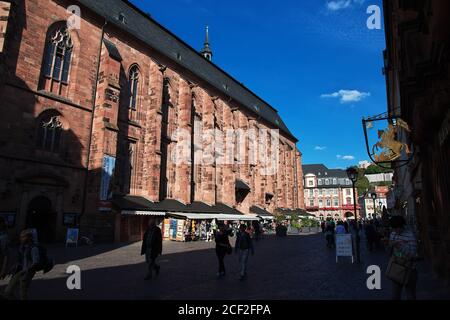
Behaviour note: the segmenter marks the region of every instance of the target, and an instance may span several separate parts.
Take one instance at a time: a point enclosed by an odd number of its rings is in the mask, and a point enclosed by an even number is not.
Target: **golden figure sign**
[[[378,133],[378,137],[380,140],[372,149],[376,162],[388,162],[393,161],[401,157],[401,151],[404,150],[408,155],[412,153],[408,145],[408,144],[400,142],[396,139],[400,128],[402,128],[408,132],[411,132],[409,126],[404,120],[398,119],[396,127],[390,123],[388,127],[385,131],[379,130]],[[379,155],[375,153],[381,149],[382,151]]]

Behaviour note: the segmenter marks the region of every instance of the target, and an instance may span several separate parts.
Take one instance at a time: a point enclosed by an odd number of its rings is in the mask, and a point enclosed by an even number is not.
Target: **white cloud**
[[[350,161],[355,160],[355,157],[351,155],[347,155],[343,156],[341,155],[337,155],[337,159],[342,160]]]
[[[329,94],[323,94],[322,93],[321,98],[339,98],[341,103],[346,103],[359,102],[364,99],[371,96],[371,94],[367,92],[361,92],[357,90],[338,90],[340,91]]]
[[[361,4],[365,2],[365,0],[336,0],[332,1],[327,1],[326,6],[329,11],[337,11],[351,7],[355,4]]]
[[[314,149],[314,150],[319,151],[323,151],[327,149],[327,147],[325,146],[316,146]]]

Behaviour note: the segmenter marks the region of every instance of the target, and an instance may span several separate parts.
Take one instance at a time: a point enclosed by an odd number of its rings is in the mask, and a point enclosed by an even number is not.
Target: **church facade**
[[[139,241],[148,216],[163,216],[171,213],[197,215],[208,213],[250,215],[256,212],[272,213],[277,209],[304,209],[301,154],[296,145],[298,141],[289,130],[275,109],[214,64],[208,33],[203,50],[199,53],[129,2],[120,0],[81,1],[49,0],[13,0],[0,2],[1,28],[0,57],[0,215],[5,218],[14,234],[25,228],[36,228],[44,241],[62,241],[68,228],[77,227],[84,234],[94,236],[97,241]]]

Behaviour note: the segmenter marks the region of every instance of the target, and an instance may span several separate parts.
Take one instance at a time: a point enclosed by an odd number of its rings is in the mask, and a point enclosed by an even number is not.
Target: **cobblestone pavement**
[[[160,300],[200,300],[204,299],[221,300],[251,300],[258,299],[291,300],[344,300],[389,299],[391,294],[390,282],[382,276],[382,290],[371,291],[367,289],[366,282],[368,276],[366,272],[368,265],[379,265],[384,273],[387,263],[387,255],[382,251],[367,253],[362,242],[362,263],[358,265],[345,258],[336,264],[334,251],[326,249],[323,234],[315,234],[282,238],[268,237],[256,243],[256,254],[249,260],[249,276],[246,282],[238,282],[238,259],[236,255],[226,256],[227,278],[216,279],[217,265],[213,243],[186,243],[164,242],[164,255],[160,258],[161,272],[160,276],[151,281],[144,281],[146,266],[140,254],[140,244],[124,245],[103,245],[88,247],[66,249],[61,247],[49,248],[49,255],[55,257],[57,264],[48,275],[37,275],[30,289],[30,299],[37,300],[62,299],[66,300],[83,299],[122,299],[141,300],[145,299]],[[431,273],[423,261],[419,266],[420,277],[418,288],[418,299],[450,299],[449,293]],[[78,265],[82,270],[82,290],[69,291],[66,286],[67,275],[65,271],[68,265]],[[3,293],[6,283],[0,280],[0,289]]]

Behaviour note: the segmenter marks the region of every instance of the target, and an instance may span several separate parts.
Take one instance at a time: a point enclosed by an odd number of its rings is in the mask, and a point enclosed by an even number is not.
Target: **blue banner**
[[[113,186],[112,186],[114,175],[116,160],[114,157],[109,156],[105,155],[103,159],[102,174],[100,194],[100,200],[103,201],[107,201],[111,199],[112,197]]]

